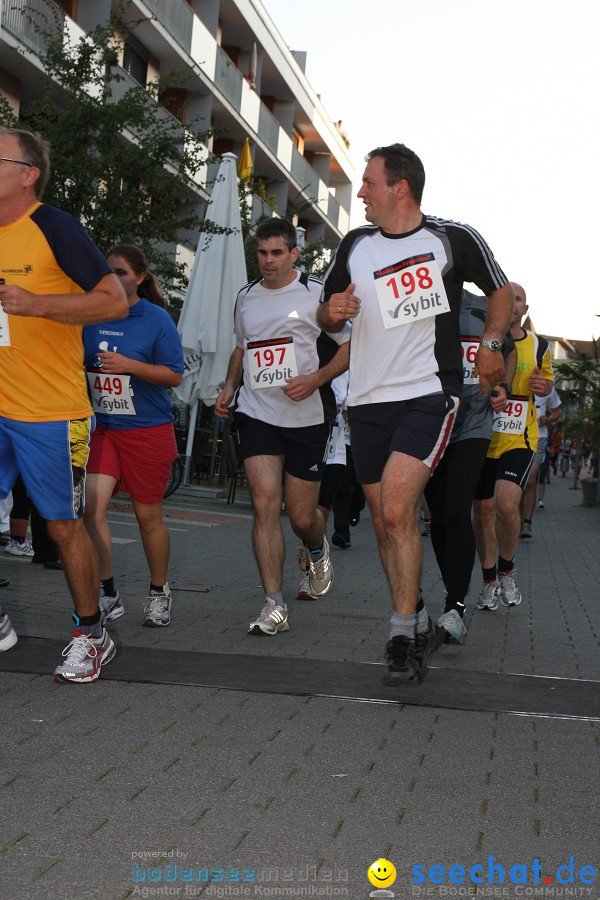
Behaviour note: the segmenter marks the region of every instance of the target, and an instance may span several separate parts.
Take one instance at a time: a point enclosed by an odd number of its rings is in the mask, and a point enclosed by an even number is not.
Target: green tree
[[[600,451],[600,358],[598,342],[593,340],[593,354],[589,356],[577,349],[573,358],[567,361],[554,364],[554,369],[559,380],[559,392],[565,408],[565,412],[560,421],[561,432],[572,437],[590,439],[594,457],[594,467],[593,476],[598,478],[598,462]]]
[[[59,28],[36,24],[48,45],[38,97],[22,106],[18,125],[39,132],[51,145],[52,173],[43,200],[66,211],[83,223],[97,245],[104,251],[122,240],[141,246],[172,300],[185,290],[187,283],[184,268],[167,248],[176,240],[191,246],[186,236],[206,232],[226,232],[198,214],[198,194],[194,191],[195,178],[207,161],[205,142],[209,132],[200,130],[197,122],[183,125],[159,103],[167,89],[185,81],[188,73],[184,71],[164,77],[145,87],[133,83],[118,63],[127,31],[117,18],[73,42]],[[16,124],[7,102],[0,103],[0,122],[6,125]]]

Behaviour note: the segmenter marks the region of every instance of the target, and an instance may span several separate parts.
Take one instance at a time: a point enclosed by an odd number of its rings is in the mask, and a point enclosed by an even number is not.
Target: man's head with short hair
[[[425,181],[425,170],[420,158],[411,150],[403,144],[397,143],[391,145],[375,148],[365,158],[367,162],[376,157],[382,157],[387,179],[387,184],[391,186],[402,180],[406,180],[409,186],[412,197],[417,204],[421,204]]]
[[[257,226],[256,233],[256,240],[258,241],[267,239],[273,237],[282,237],[289,251],[292,251],[297,245],[297,235],[296,230],[292,223],[285,219],[274,217],[263,221]]]
[[[515,303],[511,325],[520,324],[522,320],[527,313],[529,308],[526,301],[526,293],[523,287],[519,284],[515,282],[510,282],[515,295]]]
[[[23,161],[39,171],[39,176],[32,187],[37,198],[41,199],[50,174],[50,165],[49,156],[50,148],[48,142],[38,134],[23,129],[0,127],[0,136],[11,136],[16,138],[19,144]]]

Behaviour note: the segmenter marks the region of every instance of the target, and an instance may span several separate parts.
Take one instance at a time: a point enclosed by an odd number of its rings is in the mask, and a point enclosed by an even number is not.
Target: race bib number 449
[[[296,377],[298,373],[293,340],[292,336],[276,338],[259,341],[248,342],[247,349],[251,388],[255,390],[274,386],[283,387],[289,379]]]
[[[501,433],[512,434],[520,434],[524,433],[526,427],[529,407],[529,400],[527,396],[521,396],[513,395],[502,412],[494,415],[493,424],[493,431]]]
[[[447,312],[450,307],[439,267],[432,252],[408,258],[374,272],[375,286],[384,326],[387,329],[405,325]]]
[[[90,371],[87,376],[94,413],[135,416],[136,412],[133,401],[129,375],[110,375],[105,373]]]

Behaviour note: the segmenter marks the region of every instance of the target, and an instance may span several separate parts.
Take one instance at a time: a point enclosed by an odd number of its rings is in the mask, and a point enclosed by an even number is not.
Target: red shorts
[[[152,427],[129,429],[108,429],[98,425],[92,435],[87,470],[88,474],[104,474],[114,477],[117,481],[113,494],[121,491],[129,494],[132,499],[140,503],[153,504],[162,502],[172,464],[177,455],[177,449],[174,431],[172,423]]]

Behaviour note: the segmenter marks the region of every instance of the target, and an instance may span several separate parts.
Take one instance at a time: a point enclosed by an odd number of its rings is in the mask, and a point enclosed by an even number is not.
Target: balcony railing
[[[0,25],[36,54],[44,55],[49,45],[55,38],[60,36],[64,33],[65,13],[53,0],[5,0],[0,5],[2,19]]]
[[[187,53],[191,52],[194,13],[189,4],[180,0],[145,0],[146,5]]]

